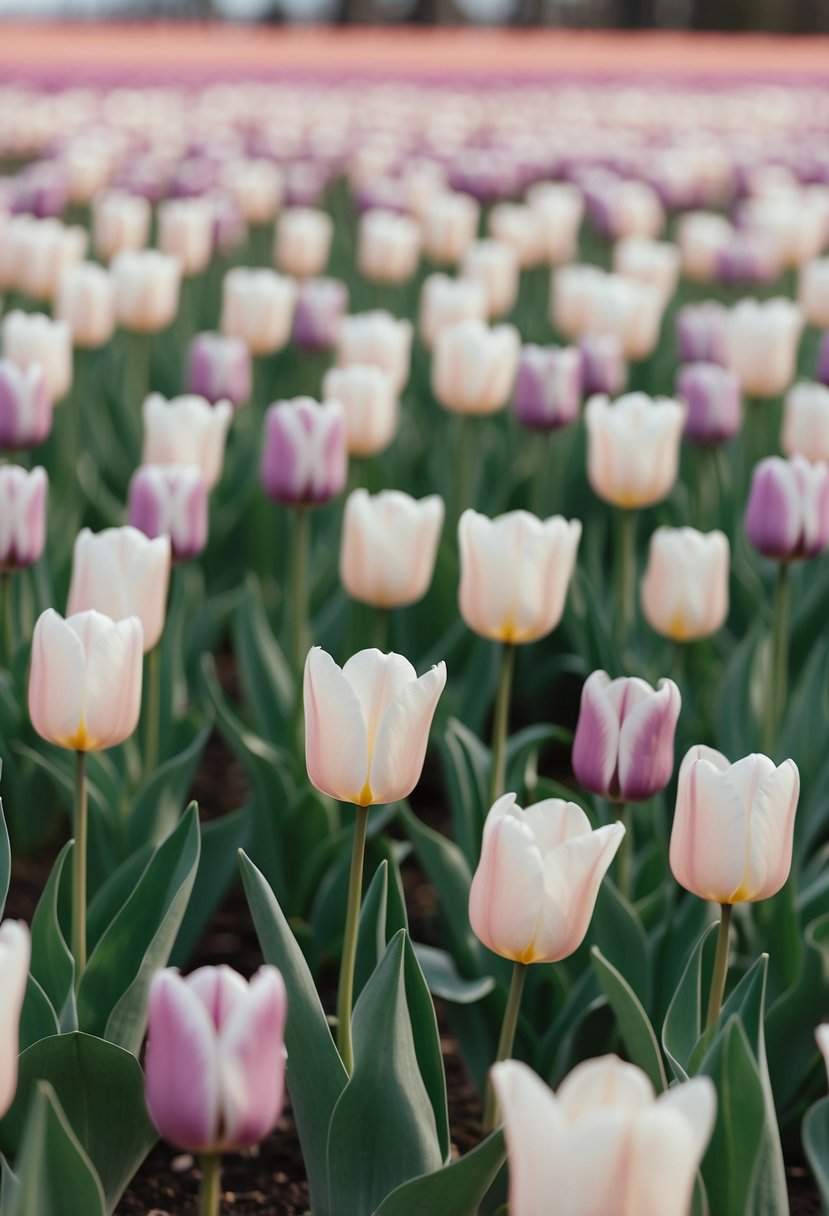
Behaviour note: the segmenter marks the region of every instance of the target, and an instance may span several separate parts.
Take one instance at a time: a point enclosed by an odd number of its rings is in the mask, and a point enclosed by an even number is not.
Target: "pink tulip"
[[[17,1088],[19,1047],[19,1028],[21,1012],[27,984],[31,947],[29,930],[22,921],[6,920],[0,926],[0,991],[2,995],[0,1002],[0,1117],[4,1116],[11,1105]]]
[[[22,368],[11,360],[3,358],[0,362],[0,449],[17,450],[39,445],[51,432],[53,421],[53,404],[50,396],[46,373],[39,363],[33,362]]]
[[[154,648],[161,636],[165,622],[171,558],[170,536],[162,535],[152,539],[136,528],[128,526],[106,529],[96,534],[84,527],[75,540],[67,611],[71,615],[93,609],[116,621],[135,616],[142,624],[144,649],[148,652]]]
[[[48,476],[43,468],[37,467],[31,471],[14,465],[2,465],[0,469],[0,573],[30,566],[39,559],[43,551],[46,535],[46,505],[48,489]]]
[[[719,530],[704,534],[690,527],[676,528],[659,527],[651,536],[647,566],[641,584],[641,600],[644,617],[655,631],[678,642],[685,642],[708,636],[722,628],[728,616],[729,604],[730,548],[726,535]]]

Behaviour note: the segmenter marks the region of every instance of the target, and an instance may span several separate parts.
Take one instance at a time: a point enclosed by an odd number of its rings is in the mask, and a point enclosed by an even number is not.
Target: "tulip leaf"
[[[450,1155],[450,1137],[446,1083],[440,1037],[434,1005],[423,972],[407,932],[404,938],[404,957],[406,994],[418,1064],[432,1107],[443,1161],[448,1162]]]
[[[598,946],[605,958],[617,968],[623,968],[630,985],[639,996],[644,1007],[649,1006],[651,989],[650,958],[648,940],[636,908],[621,894],[613,883],[605,878],[599,889],[590,929],[591,938]]]
[[[19,1189],[19,1180],[10,1167],[4,1156],[0,1155],[0,1216],[12,1216],[13,1209],[16,1202]]]
[[[10,1210],[10,1216],[84,1216],[103,1216],[106,1211],[102,1189],[93,1167],[61,1108],[52,1087],[42,1082],[34,1093],[17,1164],[18,1186]]]
[[[250,706],[253,721],[259,734],[267,738],[273,737],[279,724],[290,721],[295,693],[294,682],[289,665],[268,623],[263,601],[260,581],[254,574],[248,574],[232,622],[233,643],[245,697]]]
[[[262,874],[244,853],[240,851],[240,865],[243,884],[251,914],[265,961],[280,968],[286,985],[289,1012],[286,1029],[287,1064],[286,1079],[311,1190],[311,1207],[316,1216],[334,1216],[329,1195],[327,1153],[328,1130],[334,1108],[348,1078],[333,1039],[308,966],[273,893]]]
[[[11,854],[8,830],[3,810],[2,800],[0,800],[0,920],[2,918],[9,887],[11,871]]]
[[[170,965],[184,966],[194,952],[199,938],[221,902],[236,873],[238,850],[245,845],[249,833],[250,803],[237,810],[201,824],[201,850],[193,890],[170,957]]]
[[[716,1040],[702,1070],[715,1082],[718,1097],[716,1124],[702,1164],[702,1173],[706,1185],[711,1216],[771,1216],[780,1212],[780,1208],[755,1206],[755,1177],[760,1163],[765,1119],[763,1085],[744,1031],[737,1017],[733,1015]]]
[[[681,978],[668,1009],[663,1026],[662,1045],[676,1080],[683,1081],[689,1079],[688,1064],[692,1053],[703,1032],[704,1018],[713,966],[715,938],[719,926],[715,923],[708,926],[692,949]]]
[[[21,1052],[41,1039],[57,1035],[60,1029],[57,1016],[46,993],[31,973],[27,979],[27,984],[21,1013],[19,1029],[19,1051]]]
[[[490,762],[490,752],[470,729],[455,718],[450,717],[445,732],[436,735],[443,758],[443,766],[447,781],[452,818],[453,835],[470,866],[476,865],[479,855],[484,818],[488,805],[488,785]]]
[[[175,755],[167,759],[150,774],[141,786],[130,807],[127,825],[127,843],[128,855],[149,841],[159,842],[171,832],[179,821],[197,768],[212,728],[212,715],[210,720],[196,732],[184,748]]]
[[[363,899],[361,910],[355,966],[354,993],[356,998],[362,990],[385,952],[388,940],[386,926],[388,903],[388,861],[384,859],[377,868]]]
[[[59,899],[64,869],[74,846],[70,840],[62,849],[55,861],[33,917],[31,927],[31,974],[37,981],[56,1013],[63,1029],[77,1029],[75,1008],[74,983],[75,967],[73,958],[64,936],[59,917]]]
[[[117,867],[97,890],[87,909],[87,947],[90,955],[106,929],[125,903],[145,869],[154,849],[154,845],[148,841],[144,846],[134,851]]]
[[[593,967],[599,982],[615,1015],[620,1032],[632,1062],[639,1066],[650,1078],[658,1093],[667,1088],[667,1079],[662,1057],[654,1030],[640,1001],[622,974],[605,957],[595,945],[591,950]]]
[[[80,983],[78,994],[79,1025],[82,1029],[125,1047],[137,1055],[146,1028],[148,992],[153,973],[166,964],[182,922],[195,878],[200,850],[198,813],[195,804],[191,804],[177,827],[155,850],[132,892],[96,944]]]
[[[829,1004],[829,912],[807,924],[804,935],[805,947],[802,966],[796,983],[771,1004],[766,1021],[771,1080],[779,1109],[788,1109],[813,1063],[814,1053],[813,1028],[825,1018]]]
[[[829,1097],[824,1097],[809,1109],[803,1121],[802,1130],[803,1147],[821,1197],[824,1213],[829,1212]]]
[[[461,1005],[468,1005],[479,1001],[495,988],[496,982],[493,976],[485,976],[472,980],[464,979],[459,973],[452,955],[445,950],[421,943],[413,943],[414,950],[431,993],[438,998]]]
[[[528,766],[531,761],[536,761],[541,748],[553,739],[562,738],[561,728],[546,722],[525,727],[514,734],[507,739],[505,751],[506,773],[506,789],[518,792],[519,803],[526,792],[526,777]],[[573,738],[568,733],[568,742]]]
[[[353,1013],[354,1069],[332,1112],[328,1138],[328,1171],[332,1186],[331,1205],[334,1216],[373,1211],[392,1190],[409,1179],[437,1170],[444,1164],[431,1101],[421,1074],[407,1000],[405,930],[401,930],[389,945],[384,956],[360,996]]]
[[[439,1170],[405,1183],[391,1192],[375,1211],[374,1216],[422,1216],[427,1213],[443,1216],[476,1216],[482,1203],[505,1159],[504,1133],[499,1129],[464,1156]]]

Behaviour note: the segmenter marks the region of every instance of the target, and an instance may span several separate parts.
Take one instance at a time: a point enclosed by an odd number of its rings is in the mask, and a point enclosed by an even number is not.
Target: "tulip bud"
[[[777,396],[789,386],[795,374],[797,354],[802,325],[801,313],[796,305],[783,297],[764,301],[742,299],[731,311],[728,336],[728,361],[739,377],[742,389],[747,396],[764,398]]]
[[[742,420],[742,411],[739,381],[736,373],[716,363],[692,363],[680,368],[677,379],[677,396],[688,405],[684,432],[692,442],[702,445],[717,445],[730,439],[739,431]]]
[[[129,485],[128,523],[149,538],[170,536],[173,562],[183,562],[198,556],[206,546],[208,534],[208,486],[199,468],[182,465],[142,465],[133,476]]]
[[[717,1098],[713,1082],[706,1076],[695,1077],[656,1096],[646,1073],[612,1055],[581,1062],[563,1081],[555,1095],[527,1065],[511,1060],[496,1064],[490,1075],[504,1123],[510,1163],[509,1216],[538,1216],[550,1210],[550,1196],[566,1196],[570,1216],[689,1216],[697,1173],[715,1125]]]
[[[114,256],[110,268],[114,286],[116,315],[119,325],[130,332],[143,333],[156,333],[166,328],[175,318],[178,310],[181,272],[180,260],[152,249],[137,251],[122,251]]]
[[[806,320],[818,328],[829,329],[829,256],[806,263],[801,269],[799,280],[799,302]]]
[[[560,621],[582,531],[582,523],[555,516],[543,521],[525,511],[515,511],[490,519],[471,510],[465,510],[459,522],[460,579],[459,600],[461,616],[473,631],[492,640],[515,644],[531,642],[551,632]]]
[[[519,284],[519,268],[518,259],[513,247],[503,241],[491,240],[474,241],[467,249],[461,261],[461,274],[464,279],[480,283],[485,289],[487,300],[487,314],[490,319],[502,316],[511,311],[517,300]]]
[[[266,224],[272,221],[282,203],[284,184],[282,172],[277,165],[264,158],[233,159],[225,164],[221,179],[223,186],[231,192],[239,204],[246,222],[250,224]]]
[[[274,251],[274,260],[282,271],[299,279],[304,279],[323,273],[329,257],[333,233],[333,221],[329,213],[310,207],[292,207],[282,212],[277,223]]]
[[[582,360],[582,392],[590,394],[598,393],[614,396],[621,392],[625,385],[627,377],[627,366],[622,343],[618,335],[609,333],[585,333],[579,338],[578,347]]]
[[[680,446],[686,411],[684,405],[674,399],[649,397],[642,393],[630,393],[619,398],[612,404],[606,396],[596,395],[588,401],[585,412],[588,440],[588,480],[598,496],[618,507],[633,509],[654,504],[669,494],[677,478]]]
[[[6,920],[0,926],[0,976],[3,998],[0,1007],[0,1117],[6,1114],[14,1098],[18,1081],[19,1033],[20,1019],[27,985],[31,950],[30,932],[22,921]]]
[[[147,199],[114,188],[103,193],[94,200],[92,210],[93,244],[96,252],[104,261],[109,261],[122,251],[136,251],[144,249],[148,244],[151,220],[151,208]]]
[[[5,573],[30,566],[39,559],[43,551],[46,537],[46,505],[48,489],[48,477],[45,470],[40,467],[29,470],[13,465],[0,465],[0,572]]]
[[[785,398],[782,434],[782,447],[789,456],[799,455],[813,463],[820,461],[829,462],[829,387],[819,384],[801,382],[790,389]]]
[[[9,450],[24,449],[37,446],[45,440],[51,432],[53,420],[53,406],[49,395],[46,375],[39,363],[31,362],[22,369],[10,359],[0,359],[0,449]]]
[[[434,274],[427,277],[422,284],[420,302],[419,329],[421,339],[426,349],[431,349],[439,332],[443,329],[465,320],[485,321],[487,316],[486,297],[482,285],[471,280],[455,279],[443,274]]]
[[[351,598],[378,608],[406,606],[420,600],[427,592],[433,576],[444,515],[444,503],[440,496],[432,495],[419,501],[400,491],[388,490],[371,497],[365,489],[357,489],[349,495],[345,506],[340,556],[340,575],[343,586]]]
[[[431,722],[447,676],[443,661],[418,678],[412,665],[401,655],[371,649],[358,652],[340,669],[325,651],[313,646],[305,663],[304,688],[306,757],[309,781],[318,789],[336,799],[362,806],[394,802],[409,796],[421,775]]]
[[[651,537],[648,561],[641,587],[642,608],[646,619],[653,630],[677,642],[692,641],[718,631],[728,618],[730,549],[727,537],[720,531],[701,533],[690,527],[677,528],[659,527]]]
[[[185,395],[168,400],[156,392],[145,398],[143,407],[144,437],[142,463],[159,465],[180,464],[195,466],[202,472],[210,490],[217,484],[221,476],[227,435],[233,416],[233,408],[228,400],[220,400],[213,406],[204,398],[193,395]]]
[[[543,255],[552,266],[571,260],[577,255],[578,237],[584,211],[584,197],[582,191],[573,183],[542,181],[534,184],[527,190],[526,199],[531,209],[535,211],[541,222]]]
[[[479,203],[468,195],[446,191],[441,193],[426,206],[422,218],[422,235],[424,256],[435,263],[455,265],[463,258],[474,241],[478,228],[480,212]]]
[[[251,269],[236,267],[227,272],[223,281],[223,297],[220,329],[223,334],[240,338],[245,341],[254,356],[270,354],[282,349],[289,342],[297,296],[297,288],[294,281],[268,269]]]
[[[397,392],[401,392],[409,377],[413,326],[407,319],[399,320],[388,312],[376,310],[344,317],[341,323],[337,344],[337,365],[342,366],[356,363],[376,365],[388,373]]]
[[[543,347],[529,344],[522,348],[513,400],[513,411],[523,425],[532,429],[549,430],[563,427],[573,422],[578,415],[581,397],[582,357],[576,348]]]
[[[293,328],[293,340],[300,349],[311,351],[325,351],[334,348],[337,342],[341,323],[349,305],[349,293],[346,284],[339,279],[327,278],[307,278],[299,283],[296,309]]]
[[[171,556],[169,537],[163,536],[151,540],[134,526],[108,528],[94,535],[89,528],[82,529],[75,541],[67,611],[70,616],[92,609],[104,613],[114,621],[137,616],[142,626],[144,651],[152,650],[160,638],[165,620]]]
[[[264,445],[261,468],[261,479],[266,494],[273,500],[287,505],[303,507],[322,505],[342,493],[347,474],[346,425],[343,406],[337,401],[326,401],[320,404],[307,396],[272,404],[266,413]]]
[[[171,967],[154,975],[149,995],[145,1082],[148,1112],[159,1134],[173,1145],[191,1152],[211,1154],[253,1146],[268,1135],[276,1125],[283,1105],[286,1052],[284,1042],[287,1002],[284,980],[276,967],[262,966],[249,982],[226,965],[202,967],[185,978]]]
[[[501,325],[490,328],[483,322],[470,320],[447,327],[437,335],[433,354],[431,382],[434,395],[443,407],[453,412],[484,415],[496,412],[506,405],[515,382],[520,351],[520,335],[513,325]]]
[[[674,763],[674,737],[681,706],[680,690],[670,678],[661,680],[656,690],[639,678],[623,676],[612,681],[606,672],[599,670],[590,675],[583,686],[579,715],[572,751],[572,764],[575,777],[584,788],[605,798],[623,803],[645,801],[666,787],[672,775]]]
[[[680,253],[676,246],[668,242],[659,242],[642,237],[628,237],[621,240],[615,245],[613,255],[613,269],[616,274],[657,289],[664,306],[671,300],[676,292],[680,270]]]
[[[489,213],[488,226],[490,236],[511,246],[515,252],[520,268],[527,269],[541,264],[545,253],[545,230],[539,213],[526,204],[520,203],[503,202],[495,205]]]
[[[725,905],[770,898],[784,886],[791,868],[794,822],[800,787],[799,770],[791,758],[778,767],[766,755],[752,754],[731,765],[721,753],[699,744],[688,751],[680,767],[675,812],[670,844],[670,865],[677,883],[701,898]]]
[[[237,408],[249,401],[251,392],[251,359],[249,350],[242,339],[211,332],[205,332],[194,336],[189,349],[186,381],[188,394],[204,398],[214,406],[224,398]]]
[[[585,812],[574,803],[558,799],[542,800],[525,809],[517,806],[515,793],[506,793],[492,807],[485,822],[480,860],[472,881],[469,899],[469,920],[475,934],[488,949],[501,956],[523,964],[556,962],[575,953],[585,937],[603,878],[626,832],[619,821],[593,831]]]
[[[45,315],[15,310],[6,314],[2,322],[3,354],[21,369],[26,369],[32,363],[39,363],[45,374],[50,401],[54,404],[66,395],[71,387],[73,370],[71,332],[70,326],[64,321],[53,321]]]
[[[133,734],[138,724],[141,702],[143,629],[139,617],[133,616],[117,622],[97,611],[86,611],[63,618],[51,608],[39,617],[34,629],[29,687],[29,712],[34,729],[45,740],[67,749],[87,752],[116,746]]]
[[[55,314],[58,318],[67,321],[71,327],[73,346],[86,349],[98,349],[110,341],[115,327],[114,285],[108,272],[97,264],[89,262],[80,262],[64,274],[59,284]]]
[[[689,304],[680,309],[676,318],[676,332],[680,363],[713,363],[726,366],[728,361],[728,338],[729,310],[718,301],[711,300],[698,304]]]
[[[687,212],[679,218],[677,225],[677,239],[680,250],[684,276],[694,281],[710,281],[716,276],[719,255],[732,239],[734,230],[729,221],[719,214],[704,212]]]
[[[750,543],[764,556],[783,562],[816,557],[829,545],[829,465],[823,462],[813,464],[796,454],[787,460],[775,456],[764,459],[754,469],[745,520],[746,532]]]
[[[361,216],[358,234],[357,263],[361,276],[372,283],[397,284],[407,282],[416,273],[420,256],[420,229],[412,217],[399,215],[392,211],[375,208]]]
[[[205,198],[193,198],[168,199],[159,204],[157,211],[158,231],[158,246],[162,253],[179,259],[183,276],[189,277],[201,274],[208,267],[213,251],[213,235],[214,213],[212,206]]]
[[[349,454],[355,456],[367,456],[385,450],[396,436],[399,412],[398,396],[389,375],[379,367],[356,363],[343,367],[330,368],[323,378],[323,395],[325,399],[341,403],[345,412],[346,441]]]

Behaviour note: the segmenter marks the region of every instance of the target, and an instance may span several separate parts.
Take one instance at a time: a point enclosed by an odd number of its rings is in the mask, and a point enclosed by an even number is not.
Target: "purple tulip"
[[[822,337],[818,353],[816,371],[816,379],[825,385],[829,385],[829,331]]]
[[[763,555],[781,562],[811,558],[821,553],[829,543],[829,465],[823,462],[811,463],[798,454],[787,459],[775,456],[764,459],[754,469],[745,520],[746,532],[750,543]]]
[[[21,171],[15,179],[15,186],[11,210],[15,213],[29,213],[38,218],[60,217],[68,203],[68,183],[64,169],[57,160],[43,160],[34,162]]]
[[[0,469],[0,571],[5,572],[25,568],[37,561],[43,552],[46,534],[46,504],[48,488],[48,476],[41,466],[31,470],[11,465],[2,465]]]
[[[298,347],[311,351],[322,351],[331,349],[336,345],[341,319],[348,310],[349,296],[347,285],[340,280],[332,278],[310,278],[300,281],[293,329],[293,338]]]
[[[528,428],[546,430],[564,427],[577,418],[581,397],[582,357],[577,347],[545,347],[529,344],[522,348],[513,399],[513,410],[519,421]]]
[[[150,989],[145,1084],[148,1112],[160,1135],[173,1144],[190,1152],[213,1153],[255,1145],[272,1131],[279,1117],[283,1100],[286,1053],[284,1043],[287,1000],[283,979],[276,967],[262,966],[249,983],[227,966],[202,967],[185,979],[172,967],[156,973]]]
[[[666,787],[672,775],[674,763],[674,736],[681,706],[680,690],[670,678],[661,680],[656,690],[640,678],[623,676],[612,681],[605,671],[600,670],[592,673],[584,684],[572,753],[572,767],[577,780],[589,791],[616,802],[637,802],[646,800]]]
[[[166,535],[170,536],[172,557],[175,562],[183,562],[198,556],[206,547],[208,532],[208,489],[206,480],[198,467],[178,465],[143,465],[132,477],[129,488],[128,522],[151,539]]]
[[[676,318],[676,331],[680,363],[713,363],[727,366],[727,354],[729,310],[721,302],[712,300],[697,304],[689,304],[680,309]]]
[[[624,388],[627,377],[627,370],[621,338],[617,334],[603,333],[588,333],[581,337],[578,344],[582,359],[582,389],[585,394],[601,393],[613,397],[619,394]]]
[[[51,432],[53,421],[53,406],[49,393],[46,374],[40,363],[30,363],[23,369],[8,359],[0,359],[0,449],[11,450],[31,448],[43,442]]]
[[[685,400],[688,406],[685,427],[685,433],[692,442],[702,445],[716,445],[731,439],[740,429],[742,416],[739,378],[736,373],[715,363],[705,362],[694,362],[680,368],[677,379],[677,395]]]
[[[320,505],[339,495],[345,486],[347,472],[346,419],[343,406],[338,402],[318,403],[307,396],[279,402],[270,406],[266,414],[264,449],[261,470],[261,478],[266,494],[275,501],[294,506]]]
[[[203,397],[215,405],[220,399],[227,399],[237,408],[249,400],[251,392],[251,357],[249,349],[241,338],[209,332],[197,334],[190,345],[187,372],[187,392]]]

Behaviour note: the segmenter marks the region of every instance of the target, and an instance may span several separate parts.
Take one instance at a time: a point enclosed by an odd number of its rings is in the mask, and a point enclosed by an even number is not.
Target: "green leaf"
[[[404,961],[406,994],[418,1066],[431,1103],[443,1161],[448,1162],[450,1155],[450,1137],[446,1083],[440,1037],[434,1005],[420,965],[407,933],[404,929]]]
[[[37,980],[30,974],[27,979],[27,984],[21,1014],[19,1032],[19,1051],[22,1052],[28,1047],[42,1039],[58,1034],[60,1029],[57,1016],[48,998]]]
[[[645,931],[635,907],[621,894],[613,883],[605,878],[600,887],[591,924],[591,938],[598,946],[605,958],[615,967],[623,969],[630,985],[637,994],[645,1008],[650,1004],[651,990],[650,951]]]
[[[2,918],[9,887],[11,871],[11,854],[9,836],[2,805],[2,800],[0,800],[0,920]]]
[[[105,1216],[104,1199],[100,1183],[89,1160],[69,1124],[50,1086],[43,1082],[35,1092],[17,1167],[19,1186],[10,1212],[14,1216]]]
[[[159,842],[169,834],[180,820],[194,776],[212,728],[212,718],[194,736],[184,749],[161,764],[141,786],[130,808],[127,829],[128,851],[132,853],[148,841]]]
[[[428,1213],[437,1216],[476,1216],[482,1202],[505,1160],[503,1132],[498,1130],[460,1159],[430,1174],[405,1183],[393,1191],[375,1211],[374,1216],[424,1216]]]
[[[279,726],[290,720],[293,708],[294,684],[289,665],[269,625],[262,598],[260,580],[250,573],[245,581],[232,622],[233,648],[239,667],[241,682],[245,697],[251,708],[253,720],[259,734],[266,738],[275,737]]]
[[[121,1045],[137,1055],[146,1027],[148,990],[154,972],[166,965],[185,912],[195,878],[200,849],[198,813],[195,804],[191,804],[177,827],[156,849],[132,892],[101,937],[91,955],[78,990],[79,1027]]]
[[[667,1079],[662,1057],[654,1030],[640,1001],[622,974],[603,955],[595,945],[591,951],[593,967],[600,984],[616,1017],[619,1030],[632,1062],[639,1066],[650,1078],[658,1093],[667,1088]]]
[[[459,973],[452,955],[442,949],[421,943],[413,943],[414,950],[431,993],[441,999],[462,1005],[473,1004],[489,994],[496,987],[496,980],[491,976],[484,976],[474,980],[466,980]]]
[[[824,1097],[810,1108],[803,1121],[802,1130],[803,1147],[820,1194],[824,1212],[829,1212],[829,1097]]]
[[[718,923],[713,923],[707,927],[692,950],[667,1012],[663,1026],[662,1045],[677,1082],[689,1079],[688,1064],[694,1049],[702,1034],[704,1025],[704,1010],[707,1004]]]
[[[12,1216],[13,1209],[16,1203],[19,1190],[19,1180],[9,1166],[5,1158],[0,1155],[0,1216]]]
[[[56,859],[34,914],[31,926],[31,972],[56,1012],[63,1029],[77,1029],[75,1006],[74,987],[75,964],[61,927],[58,910],[60,890],[64,868],[74,846],[70,840],[63,848]]]
[[[308,966],[273,893],[262,874],[242,852],[240,862],[243,885],[264,958],[281,970],[286,987],[290,1011],[286,1028],[288,1059],[286,1077],[311,1192],[311,1207],[316,1216],[332,1216],[328,1185],[327,1136],[333,1110],[348,1078],[333,1039]]]
[[[328,1169],[338,1213],[372,1212],[392,1190],[409,1179],[438,1169],[443,1162],[430,1098],[420,1072],[407,1002],[405,970],[406,934],[402,929],[389,945],[386,954],[360,996],[353,1013],[354,1069],[334,1108],[328,1134]]]
[[[450,718],[444,733],[436,737],[442,753],[452,815],[453,835],[468,863],[475,866],[479,855],[484,816],[487,809],[490,760],[489,750],[469,728],[455,718]]]
[[[718,1036],[702,1070],[713,1079],[717,1089],[717,1116],[714,1131],[702,1164],[702,1172],[707,1190],[711,1216],[772,1216],[773,1209],[754,1208],[753,1200],[754,1180],[761,1152],[765,1119],[763,1088],[757,1067],[739,1019],[734,1015]]]
[[[771,1081],[778,1106],[782,1111],[791,1105],[811,1068],[814,1060],[813,1030],[826,1015],[829,1004],[829,912],[805,926],[803,960],[796,983],[771,1004],[766,1021],[766,1031]]]
[[[246,844],[249,833],[250,805],[246,805],[233,812],[201,824],[201,848],[196,876],[189,902],[170,957],[170,964],[183,967],[190,959],[202,933],[220,904],[236,873],[238,850]]]

